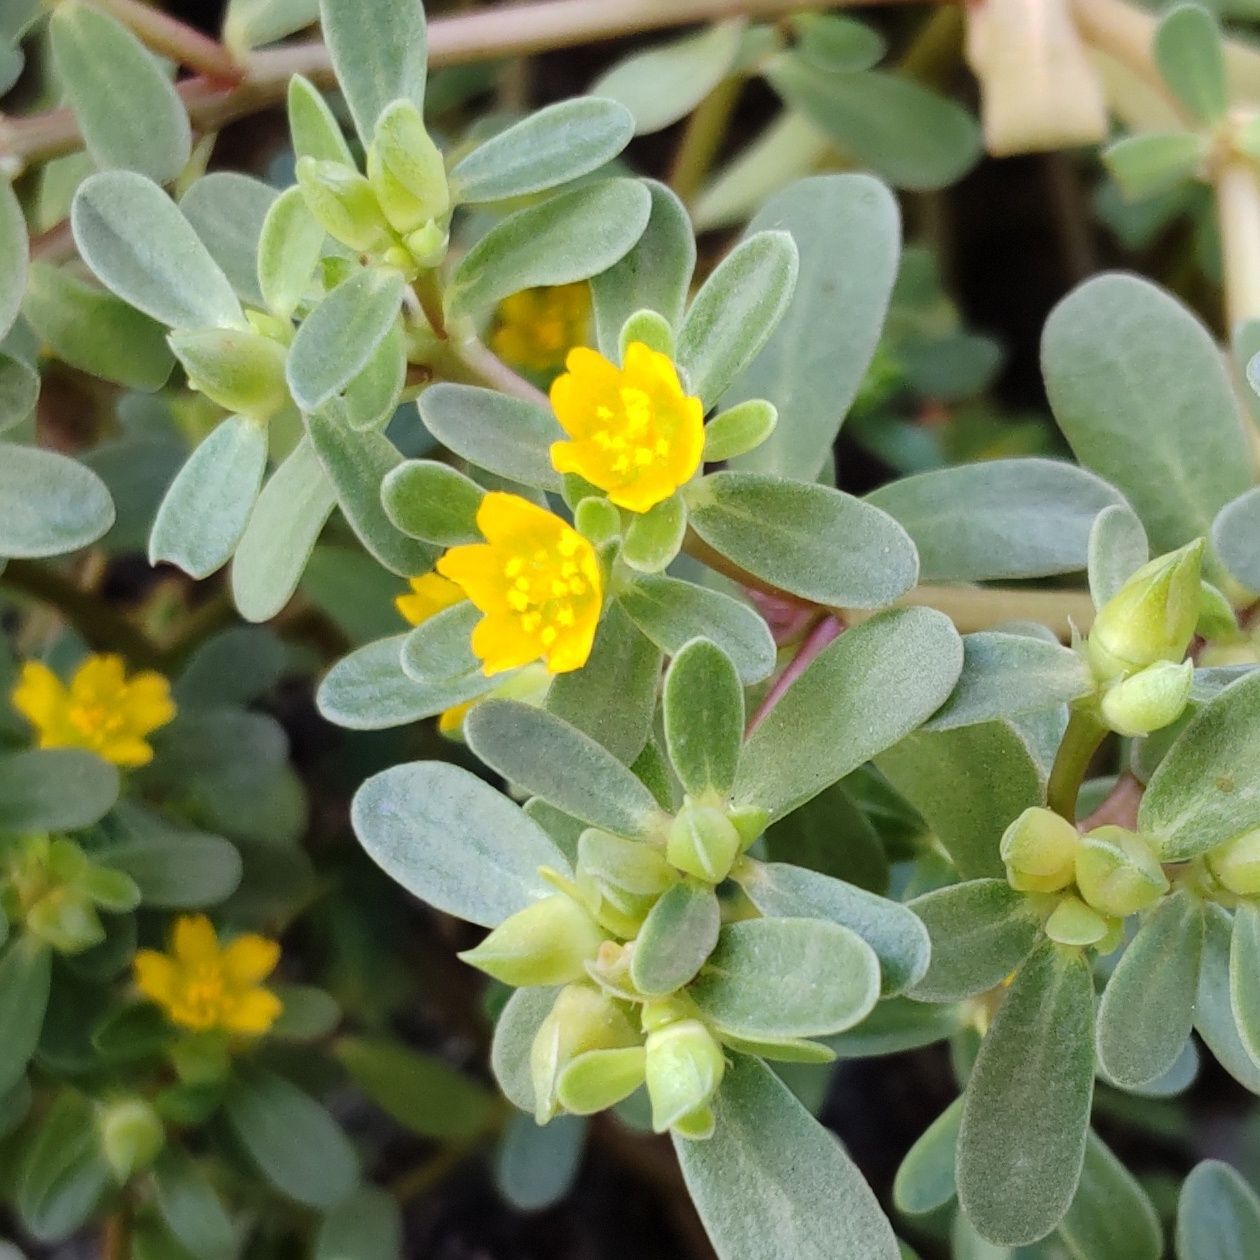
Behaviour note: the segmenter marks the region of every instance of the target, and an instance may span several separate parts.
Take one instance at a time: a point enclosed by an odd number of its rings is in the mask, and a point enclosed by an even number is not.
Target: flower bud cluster
[[[560,1113],[590,1114],[618,1103],[641,1086],[646,1086],[655,1130],[698,1140],[710,1136],[715,1122],[710,1104],[726,1068],[720,1034],[708,1025],[684,986],[668,994],[642,992],[631,975],[637,939],[658,900],[681,883],[717,885],[763,829],[766,815],[757,809],[689,799],[652,837],[632,839],[593,827],[580,834],[573,878],[545,868],[540,872],[557,891],[510,916],[461,958],[499,980],[516,987],[563,986],[533,1039],[530,1062],[536,1117],[541,1124]]]
[[[393,267],[412,280],[420,270],[435,267],[445,257],[449,236],[450,196],[443,156],[429,135],[419,110],[408,100],[396,100],[382,113],[367,152],[366,175],[341,161],[304,156],[296,164],[297,181],[311,214],[337,242],[372,260]]]
[[[1056,894],[1056,899],[1046,922],[1046,933],[1062,944],[1094,947],[1106,953],[1119,944],[1124,919],[1151,906],[1169,891],[1170,883],[1158,860],[1154,844],[1148,837],[1118,826],[1104,825],[1081,836],[1073,825],[1049,809],[1034,807],[1027,809],[1007,828],[999,848],[1011,887],[1033,894]]]

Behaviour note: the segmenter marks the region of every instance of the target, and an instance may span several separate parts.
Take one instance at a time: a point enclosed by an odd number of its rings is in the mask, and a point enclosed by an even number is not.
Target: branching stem
[[[1107,728],[1091,713],[1084,709],[1073,709],[1050,775],[1047,791],[1047,803],[1050,808],[1074,825],[1077,820],[1077,803],[1079,792],[1090,762],[1107,733]]]

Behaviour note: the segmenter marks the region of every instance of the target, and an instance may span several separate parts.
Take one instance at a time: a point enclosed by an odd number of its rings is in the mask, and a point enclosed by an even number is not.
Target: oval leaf
[[[72,458],[51,451],[5,443],[0,445],[0,501],[5,505],[0,520],[0,556],[14,558],[40,558],[73,552],[95,541],[108,531],[115,521],[115,508],[104,482],[96,474]]]

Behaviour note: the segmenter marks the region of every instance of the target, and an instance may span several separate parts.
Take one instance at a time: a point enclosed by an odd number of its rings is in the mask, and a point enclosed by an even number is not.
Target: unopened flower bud
[[[190,386],[229,411],[263,420],[267,420],[290,401],[285,375],[286,350],[271,338],[252,331],[216,328],[170,334],[167,341],[186,372]]]
[[[165,1144],[165,1129],[155,1110],[143,1099],[135,1097],[123,1099],[104,1105],[98,1113],[98,1126],[103,1153],[120,1183],[152,1163]]]
[[[1027,892],[1055,892],[1067,887],[1074,878],[1074,861],[1080,839],[1075,827],[1055,812],[1042,807],[1029,807],[1009,825],[1000,842],[1000,855],[1006,866],[1008,881],[1013,888]]]
[[[1101,609],[1088,638],[1087,649],[1090,663],[1098,679],[1105,682],[1128,676],[1160,661],[1179,662],[1185,654],[1199,617],[1201,562],[1205,544],[1201,538],[1173,552],[1157,558],[1140,568]]]
[[[709,883],[716,884],[725,879],[742,847],[742,836],[723,809],[688,801],[679,813],[670,828],[667,843],[666,857],[674,867]]]
[[[1104,693],[1101,702],[1101,712],[1104,720],[1111,729],[1124,736],[1144,736],[1177,720],[1185,710],[1193,683],[1194,665],[1190,660],[1177,664],[1164,660],[1117,682]]]
[[[299,159],[296,166],[297,180],[310,212],[332,237],[356,251],[364,252],[384,248],[390,241],[389,227],[370,183],[358,172],[339,163],[307,156]]]
[[[450,209],[450,196],[443,157],[429,135],[419,110],[409,101],[400,99],[388,106],[378,120],[374,137],[367,150],[367,174],[382,209],[393,230],[404,235],[414,231],[428,221],[440,218]]]
[[[55,950],[66,955],[77,954],[102,942],[105,938],[105,933],[90,895],[78,886],[62,886],[51,889],[26,909],[25,928],[34,936]]]
[[[571,984],[561,991],[533,1041],[530,1054],[530,1070],[535,1096],[535,1118],[543,1125],[559,1111],[558,1084],[561,1074],[580,1055],[597,1050],[618,1049],[640,1045],[642,1040],[619,1004],[598,989],[588,984]]]
[[[1122,918],[1148,907],[1166,893],[1170,886],[1150,842],[1143,836],[1118,826],[1107,825],[1096,829],[1083,837],[1076,858],[1076,882],[1082,896],[1089,905],[1105,914]]]
[[[662,1133],[681,1124],[687,1130],[686,1119],[705,1110],[718,1089],[725,1071],[725,1058],[721,1047],[702,1022],[694,1018],[673,1023],[648,1035],[646,1052],[646,1081],[652,1108],[652,1124],[655,1132]]]
[[[641,841],[631,840],[593,828],[584,831],[579,839],[577,871],[579,885],[588,899],[593,896],[599,906],[596,917],[618,936],[633,937],[655,902],[679,877],[659,851]]]
[[[1092,946],[1103,940],[1108,934],[1112,921],[1107,917],[1075,896],[1069,895],[1061,900],[1045,922],[1045,932],[1050,939],[1067,946]]]
[[[558,894],[543,899],[509,917],[476,947],[459,955],[462,960],[507,984],[520,987],[564,984],[585,977],[585,963],[595,958],[604,939],[603,933],[588,913],[570,897]]]
[[[590,1115],[615,1105],[627,1097],[645,1081],[645,1050],[642,1045],[616,1049],[591,1050],[577,1056],[560,1074],[557,1084],[557,1099],[565,1111],[577,1115]]]
[[[417,267],[428,268],[437,266],[445,256],[449,243],[449,232],[441,227],[436,221],[430,221],[406,236],[406,246],[412,260]]]
[[[1243,833],[1208,852],[1206,856],[1206,863],[1212,874],[1223,887],[1239,896],[1249,897],[1260,895],[1260,827]]]

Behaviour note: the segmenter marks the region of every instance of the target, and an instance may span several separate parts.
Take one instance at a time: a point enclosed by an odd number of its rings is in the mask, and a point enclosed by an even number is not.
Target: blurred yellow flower
[[[417,626],[444,609],[460,602],[466,598],[462,590],[453,582],[437,573],[429,573],[409,580],[410,591],[397,597],[394,604],[398,611],[412,626]]]
[[[171,721],[176,711],[166,678],[153,671],[141,671],[127,680],[123,660],[117,655],[91,655],[77,668],[68,686],[41,661],[25,662],[11,697],[14,708],[26,718],[37,731],[39,748],[84,748],[121,767],[139,767],[152,760],[153,751],[145,736]]]
[[[261,983],[276,967],[281,952],[277,942],[255,934],[243,934],[222,947],[212,924],[205,915],[183,915],[175,921],[170,954],[144,949],[138,951],[133,962],[135,983],[145,997],[161,1006],[172,1023],[194,1031],[218,1031],[246,1035],[261,1035],[269,1030],[282,1011],[282,1001]]]
[[[552,465],[561,473],[576,473],[606,492],[613,504],[640,513],[665,500],[692,478],[700,464],[704,443],[703,406],[699,399],[685,394],[672,360],[638,341],[626,348],[624,368],[619,368],[594,350],[579,346],[566,359],[567,371],[553,382],[549,396],[559,423],[572,440],[554,443],[551,448]]]
[[[472,632],[471,647],[489,676],[541,659],[552,674],[579,669],[589,657],[602,606],[602,576],[593,546],[580,534],[555,515],[518,496],[493,491],[484,497],[475,519],[486,543],[454,546],[436,563],[439,572],[459,585],[484,616]]]
[[[505,298],[498,307],[496,325],[491,334],[490,346],[498,356],[517,369],[545,375],[562,367],[569,348],[587,341],[589,334],[591,305],[589,289],[586,281],[551,287],[526,290]]]

